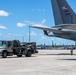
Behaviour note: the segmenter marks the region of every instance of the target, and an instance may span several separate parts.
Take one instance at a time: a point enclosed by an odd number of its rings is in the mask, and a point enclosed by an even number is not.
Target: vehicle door
[[[9,52],[13,52],[13,42],[12,41],[8,41],[7,44],[7,51]]]

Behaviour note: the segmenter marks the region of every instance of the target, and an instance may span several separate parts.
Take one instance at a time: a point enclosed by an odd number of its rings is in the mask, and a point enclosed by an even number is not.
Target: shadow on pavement
[[[69,53],[60,53],[58,54],[37,54],[40,55],[72,55]]]
[[[12,59],[10,58],[14,59],[18,58],[16,59],[25,58],[25,59],[28,58],[32,58],[37,56],[26,57],[24,56],[20,57],[14,56],[9,56],[6,58],[2,58],[0,55],[0,59]]]
[[[76,58],[74,59],[70,58],[72,59],[57,59],[60,60],[70,60],[68,61],[75,60],[76,62]]]

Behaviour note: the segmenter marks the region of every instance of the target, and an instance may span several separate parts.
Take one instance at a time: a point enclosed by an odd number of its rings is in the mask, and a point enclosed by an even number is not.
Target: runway
[[[22,56],[24,57],[19,58],[15,56],[12,56],[4,59],[0,57],[0,75],[76,75],[76,54],[75,56],[76,52],[76,51],[74,51],[74,55],[72,57],[70,54],[70,50],[38,50],[39,52],[38,54],[32,55],[33,56],[29,58]]]

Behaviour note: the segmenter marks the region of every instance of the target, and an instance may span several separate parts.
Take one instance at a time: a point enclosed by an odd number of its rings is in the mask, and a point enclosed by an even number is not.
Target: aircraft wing
[[[57,25],[51,28],[60,28],[65,29],[76,30],[76,24],[60,24],[62,25]]]
[[[72,34],[70,32],[66,31],[59,30],[51,28],[39,26],[30,26],[33,28],[42,29],[40,30],[47,31],[60,34],[65,35]]]

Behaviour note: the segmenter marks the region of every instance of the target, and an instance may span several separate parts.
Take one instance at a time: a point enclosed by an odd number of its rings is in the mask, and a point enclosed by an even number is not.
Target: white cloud
[[[9,16],[9,13],[3,10],[0,10],[0,16]]]
[[[36,36],[37,35],[33,30],[30,34],[32,36]],[[27,35],[29,35],[29,34],[28,32]]]
[[[32,26],[37,26],[42,27],[46,27],[48,26],[44,26],[44,24],[46,21],[44,18],[41,23],[34,23],[36,22],[32,23]]]
[[[44,18],[42,21],[42,23],[43,25],[46,21]]]
[[[23,27],[27,25],[23,23],[22,23],[17,23],[18,28],[19,27]]]
[[[48,26],[44,26],[44,24],[46,21],[44,18],[41,22],[41,23],[32,22],[28,20],[23,21],[26,23],[17,23],[18,28],[19,27],[22,27],[27,25],[28,26],[37,26],[41,27],[39,26],[43,27],[47,27]]]
[[[40,22],[42,23],[38,23],[27,21],[31,24],[29,25],[35,26],[44,27],[48,27],[43,24],[47,21],[44,19]]]
[[[2,25],[0,25],[0,29],[6,29],[8,28]]]

